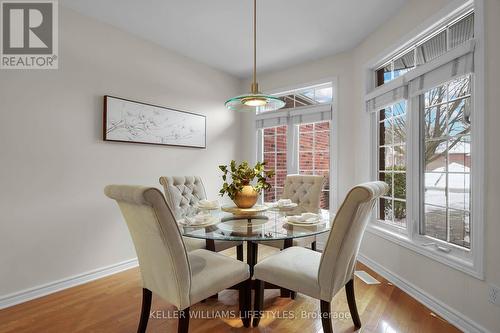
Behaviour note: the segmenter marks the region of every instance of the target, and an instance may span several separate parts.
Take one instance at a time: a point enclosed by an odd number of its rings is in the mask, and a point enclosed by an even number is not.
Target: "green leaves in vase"
[[[225,165],[220,165],[219,168],[223,173],[222,177],[223,183],[222,187],[218,193],[222,196],[226,193],[233,201],[235,198],[237,193],[240,192],[245,185],[252,185],[256,192],[260,193],[262,190],[266,190],[272,187],[269,182],[275,174],[275,170],[264,170],[265,162],[258,162],[254,167],[250,167],[247,161],[243,161],[241,164],[237,165],[236,161],[232,160],[229,166]],[[256,180],[255,184],[251,183]],[[228,182],[228,178],[230,178],[230,182]]]

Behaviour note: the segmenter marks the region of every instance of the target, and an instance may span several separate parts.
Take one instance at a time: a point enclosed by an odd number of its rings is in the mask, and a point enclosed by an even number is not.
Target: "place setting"
[[[220,208],[220,204],[218,200],[213,200],[201,199],[203,200],[199,200],[197,204],[195,206],[198,210],[203,211],[208,211],[219,210]]]
[[[190,216],[186,216],[178,221],[179,224],[185,227],[197,228],[202,227],[206,227],[214,225],[220,222],[219,218],[210,214],[210,213],[206,211],[202,211],[198,213],[198,214]]]
[[[286,212],[291,211],[298,207],[298,204],[291,201],[293,200],[289,199],[279,199],[278,201],[274,202],[265,202],[264,205],[268,207],[270,211],[271,210]]]
[[[294,215],[288,216],[283,219],[284,223],[290,225],[295,226],[299,226],[304,227],[321,225],[327,223],[321,218],[320,214],[313,213],[309,212],[306,212],[299,215]]]

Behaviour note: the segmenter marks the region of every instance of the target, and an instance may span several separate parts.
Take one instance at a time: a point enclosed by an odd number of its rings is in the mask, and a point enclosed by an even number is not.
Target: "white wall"
[[[0,210],[2,214],[0,222],[0,300],[9,294],[136,257],[126,226],[115,203],[103,195],[105,184],[116,183],[139,184],[156,186],[160,175],[196,174],[203,177],[210,197],[216,197],[220,179],[217,165],[239,157],[240,117],[224,109],[223,102],[238,92],[238,81],[224,74],[106,25],[84,17],[65,8],[60,8],[60,70],[0,71]],[[207,115],[207,150],[106,142],[102,142],[102,97],[107,94],[200,113]]]
[[[500,285],[500,261],[497,256],[500,252],[498,212],[495,208],[500,200],[500,178],[497,174],[500,163],[497,129],[500,119],[497,99],[500,83],[500,70],[497,63],[500,58],[500,42],[497,35],[500,30],[500,0],[484,0],[486,17],[486,124],[486,169],[485,270],[485,281],[479,280],[372,234],[366,233],[361,250],[362,254],[432,297],[464,320],[474,322],[492,332],[500,332],[500,307],[488,303],[488,284]],[[259,82],[264,91],[286,86],[314,81],[330,76],[336,76],[338,80],[338,129],[339,196],[341,200],[350,185],[370,180],[370,132],[369,117],[363,112],[365,87],[364,76],[366,63],[397,42],[438,11],[450,5],[451,0],[410,0],[400,12],[375,31],[353,50],[317,61],[304,64],[285,70],[260,76]],[[245,136],[253,140],[250,121],[247,119]],[[253,154],[252,148],[248,147],[244,153]]]

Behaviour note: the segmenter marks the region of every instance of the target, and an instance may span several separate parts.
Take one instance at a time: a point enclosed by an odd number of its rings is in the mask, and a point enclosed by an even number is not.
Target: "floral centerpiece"
[[[219,192],[221,196],[227,194],[239,208],[250,208],[254,206],[257,201],[259,193],[272,187],[268,181],[275,175],[274,170],[264,170],[265,162],[258,162],[254,167],[250,167],[247,161],[243,161],[239,166],[233,159],[229,166],[225,165],[220,165],[219,168],[223,173],[222,178],[224,182]],[[252,183],[256,179],[253,185]]]

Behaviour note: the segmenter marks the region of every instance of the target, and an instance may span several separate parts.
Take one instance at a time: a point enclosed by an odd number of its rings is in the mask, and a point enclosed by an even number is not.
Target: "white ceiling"
[[[248,77],[251,73],[252,65],[252,0],[79,0],[60,0],[60,3],[79,12],[115,26],[140,37],[147,39],[186,56],[242,78]],[[320,58],[350,49],[356,45],[398,10],[408,0],[258,0],[258,71],[262,72],[280,69],[307,61]]]

